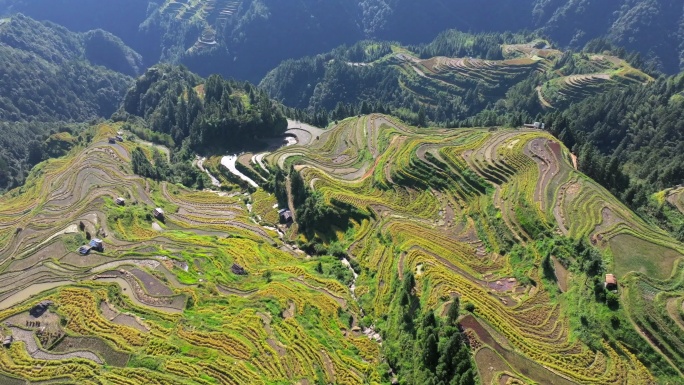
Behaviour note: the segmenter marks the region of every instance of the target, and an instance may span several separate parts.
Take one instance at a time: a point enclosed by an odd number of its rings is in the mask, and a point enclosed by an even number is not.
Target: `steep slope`
[[[128,75],[135,75],[140,68],[140,56],[110,34],[100,31],[78,35],[52,23],[41,23],[20,14],[0,22],[0,118],[3,128],[0,151],[0,190],[20,184],[31,167],[42,160],[50,153],[48,137],[59,132],[73,132],[76,128],[58,122],[80,122],[101,117],[108,117],[116,110],[132,80]],[[59,143],[65,137],[55,137]],[[64,144],[70,146],[68,139]]]

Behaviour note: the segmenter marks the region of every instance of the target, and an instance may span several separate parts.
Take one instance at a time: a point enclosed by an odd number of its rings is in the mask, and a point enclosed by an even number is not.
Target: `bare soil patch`
[[[489,385],[493,383],[497,373],[512,370],[506,361],[493,350],[488,347],[484,347],[475,353],[475,359],[480,376],[482,384]]]
[[[568,286],[569,272],[560,262],[555,256],[551,256],[556,276],[559,287],[562,292],[567,292]]]
[[[284,319],[289,319],[294,317],[296,309],[295,303],[291,301],[290,300],[288,309],[284,310],[282,314]]]

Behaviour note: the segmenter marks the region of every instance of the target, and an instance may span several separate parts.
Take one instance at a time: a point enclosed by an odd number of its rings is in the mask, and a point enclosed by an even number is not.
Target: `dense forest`
[[[117,120],[130,120],[136,122],[136,118],[141,118],[150,130],[168,139],[166,144],[177,149],[185,148],[200,152],[240,148],[255,143],[260,139],[276,136],[283,133],[287,127],[287,122],[278,105],[274,104],[263,91],[246,82],[226,80],[217,75],[213,75],[204,80],[184,67],[161,65],[150,69],[139,79],[127,94],[120,109],[114,117]]]
[[[50,138],[58,139],[68,146],[71,141],[66,135],[54,135],[61,133],[78,134],[79,126],[71,124],[109,116],[117,109],[132,81],[131,75],[136,75],[141,65],[140,56],[108,32],[96,31],[80,34],[71,32],[60,26],[48,22],[42,23],[21,15],[16,15],[0,22],[0,118],[3,134],[0,149],[0,190],[21,184],[31,167],[51,155],[49,148],[55,143],[49,142]]]
[[[245,0],[235,2],[235,8],[226,8],[230,17],[218,17],[221,9],[205,8],[200,4],[180,13],[170,0],[160,2],[123,0],[112,4],[93,0],[4,0],[0,6],[6,13],[23,12],[35,18],[51,20],[78,32],[100,28],[116,34],[127,44],[143,54],[147,67],[162,61],[185,64],[193,71],[205,76],[215,73],[256,82],[283,60],[326,52],[342,44],[353,44],[361,39],[396,40],[408,45],[429,41],[441,31],[452,28],[475,33],[538,30],[563,47],[578,49],[594,38],[605,37],[632,51],[642,52],[659,70],[673,74],[684,67],[684,11],[679,3],[669,0],[621,0],[608,3],[598,0],[577,1],[563,0],[533,0],[485,2],[470,0],[460,0],[447,3],[439,0],[417,2],[409,0],[362,0],[357,2],[300,0],[289,2],[273,0]],[[197,43],[203,35],[213,42],[208,46]],[[75,16],[71,9],[83,10]]]

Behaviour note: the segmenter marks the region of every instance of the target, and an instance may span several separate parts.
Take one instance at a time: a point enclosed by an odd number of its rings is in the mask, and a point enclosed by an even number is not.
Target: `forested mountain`
[[[684,74],[675,77],[661,78],[646,87],[631,87],[625,90],[613,90],[601,95],[593,96],[562,111],[551,112],[545,116],[545,120],[555,134],[578,153],[581,170],[603,185],[646,217],[653,219],[661,226],[671,231],[680,241],[684,242],[684,213],[671,210],[662,197],[658,199],[658,193],[684,183],[684,92]]]
[[[529,30],[539,30],[562,48],[580,48],[594,38],[606,37],[630,50],[637,51],[649,57],[650,66],[673,74],[684,66],[684,11],[682,4],[672,0],[624,0],[607,2],[600,0],[519,0],[491,1],[460,0],[451,2],[432,0],[418,2],[410,0],[365,0],[354,2],[343,0],[320,1],[314,0],[281,1],[276,0],[193,0],[182,2],[167,0],[159,2],[125,0],[103,3],[97,0],[4,0],[6,12],[23,12],[36,18],[52,20],[74,30],[83,31],[99,28],[112,32],[145,56],[146,64],[150,66],[161,60],[186,64],[194,71],[206,76],[213,73],[256,81],[283,60],[321,53],[343,44],[352,44],[362,39],[395,40],[409,45],[428,41],[441,31],[451,28],[478,33]],[[72,9],[80,9],[78,15],[73,15]]]
[[[18,14],[0,21],[0,122],[3,134],[0,140],[0,190],[21,183],[30,168],[48,156],[63,153],[57,149],[74,145],[69,135],[76,131],[68,122],[81,122],[100,117],[109,117],[118,107],[132,81],[131,75],[136,75],[142,68],[141,56],[126,46],[115,35],[99,30],[80,34],[71,32],[63,27],[48,22],[42,23]],[[54,135],[60,132],[65,135]]]
[[[132,117],[142,118],[149,129],[166,137],[169,145],[178,149],[188,147],[201,152],[209,150],[216,151],[247,146],[262,138],[272,137],[283,133],[287,127],[287,122],[278,105],[274,104],[265,92],[248,83],[222,79],[219,75],[213,75],[205,80],[194,74],[184,67],[160,65],[150,69],[139,79],[127,94],[120,109],[114,117],[117,120],[128,120]]]
[[[350,47],[342,46],[326,54],[284,62],[265,77],[261,85],[271,96],[289,106],[305,110],[316,117],[322,111],[331,111],[330,118],[337,120],[360,113],[391,111],[396,115],[420,125],[433,124],[455,126],[484,111],[495,109],[505,111],[492,119],[498,119],[508,111],[521,112],[509,124],[521,125],[546,109],[558,109],[591,95],[634,84],[645,84],[654,80],[651,76],[630,65],[629,61],[639,64],[638,58],[603,41],[593,41],[582,52],[562,51],[556,49],[547,41],[532,34],[469,34],[451,30],[441,33],[431,44],[405,46],[390,42],[363,41]],[[485,125],[495,124],[484,120]]]

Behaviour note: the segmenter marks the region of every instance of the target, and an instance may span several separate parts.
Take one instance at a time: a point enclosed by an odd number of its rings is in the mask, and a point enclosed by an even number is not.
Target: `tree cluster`
[[[445,318],[438,318],[432,310],[421,310],[420,301],[416,294],[416,282],[412,273],[406,272],[396,292],[396,300],[390,312],[383,350],[390,366],[403,384],[464,385],[476,384],[476,375],[470,352],[458,323],[460,312],[460,302],[458,297],[453,299]]]
[[[271,101],[265,93],[248,83],[222,79],[219,75],[211,75],[206,81],[182,67],[160,65],[149,70],[140,78],[126,96],[121,109],[115,116],[116,119],[129,119],[130,115],[142,118],[151,130],[171,137],[177,148],[184,145],[198,152],[213,151],[248,147],[260,139],[276,136],[283,133],[287,127],[287,122],[279,107]]]

